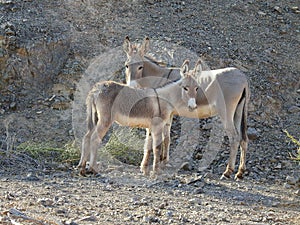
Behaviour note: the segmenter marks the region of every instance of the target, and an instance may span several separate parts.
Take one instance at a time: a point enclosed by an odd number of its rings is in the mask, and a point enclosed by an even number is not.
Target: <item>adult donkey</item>
[[[247,115],[250,93],[248,81],[246,77],[242,72],[235,68],[228,68],[206,71],[202,71],[198,80],[200,87],[198,90],[196,101],[197,106],[197,113],[190,111],[183,107],[177,107],[175,114],[190,118],[206,118],[218,115],[220,118],[230,142],[230,154],[227,166],[221,178],[229,178],[233,172],[235,167],[236,158],[239,145],[241,151],[239,169],[234,179],[241,179],[246,169],[246,153],[248,145],[247,128]],[[156,87],[175,80],[180,76],[180,72],[179,68],[169,68],[162,66],[156,61],[145,55],[149,49],[149,38],[145,38],[144,42],[140,45],[132,44],[127,36],[124,41],[123,48],[127,55],[127,59],[125,63],[126,69],[126,81],[128,85],[146,87]]]
[[[195,100],[199,86],[196,79],[188,71],[188,61],[185,61],[181,68],[181,76],[174,82],[165,84],[161,87],[140,89],[131,87],[123,84],[112,81],[105,81],[97,83],[88,94],[86,102],[87,106],[87,118],[88,130],[83,139],[81,157],[78,167],[82,176],[86,174],[86,163],[90,155],[90,164],[89,169],[93,174],[98,173],[97,164],[97,150],[103,138],[114,121],[124,126],[139,127],[147,128],[151,130],[152,138],[152,146],[154,158],[153,161],[153,174],[155,175],[159,170],[161,145],[166,137],[169,139],[168,127],[171,122],[173,114],[177,105],[184,106],[189,110],[193,111],[197,107]],[[141,169],[146,175],[149,173],[148,168],[150,153],[148,146],[149,142],[146,142],[143,160],[141,164]]]

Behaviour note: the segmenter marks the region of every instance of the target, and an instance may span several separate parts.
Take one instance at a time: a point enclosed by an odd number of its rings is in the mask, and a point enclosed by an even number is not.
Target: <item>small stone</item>
[[[276,103],[276,99],[274,99],[274,98],[270,96],[266,96],[266,97],[269,101],[270,103],[275,104]]]
[[[262,16],[265,16],[267,14],[265,12],[259,11],[258,10],[258,14]]]
[[[282,165],[283,164],[279,163],[273,168],[278,169],[282,169]]]
[[[80,225],[74,221],[66,221],[65,224],[68,225]]]
[[[166,207],[166,203],[162,203],[157,207],[160,209],[164,209]]]
[[[300,107],[296,106],[291,106],[288,110],[289,113],[295,113],[300,112]]]
[[[94,216],[87,216],[82,218],[78,221],[87,221],[96,222],[97,220],[98,219]]]
[[[180,170],[181,169],[185,171],[190,171],[191,170],[191,166],[189,162],[185,162],[180,166]]]
[[[202,129],[205,130],[209,130],[213,128],[213,123],[208,123],[204,125],[203,125]]]
[[[9,108],[13,110],[16,110],[17,104],[16,102],[12,102],[11,104],[10,102]]]
[[[191,204],[196,204],[201,205],[201,203],[200,199],[196,198],[192,198],[191,200],[190,198],[188,202]]]
[[[276,163],[278,160],[274,158],[271,158],[270,161],[272,163]]]
[[[291,185],[295,185],[297,183],[298,179],[292,176],[289,176],[289,174],[286,178],[286,182]]]
[[[60,209],[56,210],[56,212],[57,215],[62,215],[62,216],[66,214],[67,214],[67,210],[63,209]]]
[[[38,203],[40,203],[45,207],[53,206],[54,205],[54,201],[52,199],[46,198],[42,198],[44,199],[40,199],[39,198]]]
[[[28,173],[25,179],[25,180],[30,181],[38,181],[41,179],[39,178],[35,175],[31,173],[29,173],[29,175]]]
[[[167,217],[173,217],[173,212],[171,211],[167,211],[166,214]]]
[[[193,190],[193,194],[200,194],[204,193],[204,192],[203,188],[197,188]]]
[[[284,188],[289,189],[291,188],[291,185],[287,183],[284,183],[283,186]]]
[[[252,140],[256,140],[259,136],[259,132],[254,128],[250,127],[250,129],[249,127],[247,131],[248,137],[251,141]]]
[[[282,13],[282,9],[278,6],[276,6],[275,5],[274,10],[280,13]]]
[[[130,221],[134,218],[131,216],[127,216],[129,217],[125,217],[124,220],[125,221]]]

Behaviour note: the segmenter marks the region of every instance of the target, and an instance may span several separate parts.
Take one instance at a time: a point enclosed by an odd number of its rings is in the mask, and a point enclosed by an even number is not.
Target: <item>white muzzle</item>
[[[194,98],[190,98],[188,102],[188,106],[190,110],[195,110],[193,109],[197,108],[196,99]]]

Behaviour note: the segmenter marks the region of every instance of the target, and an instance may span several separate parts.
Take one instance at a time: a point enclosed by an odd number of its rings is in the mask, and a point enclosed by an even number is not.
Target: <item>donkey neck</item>
[[[143,76],[145,77],[149,76],[153,76],[162,77],[166,75],[170,72],[171,69],[164,67],[160,66],[158,63],[147,58],[145,58],[144,63]]]

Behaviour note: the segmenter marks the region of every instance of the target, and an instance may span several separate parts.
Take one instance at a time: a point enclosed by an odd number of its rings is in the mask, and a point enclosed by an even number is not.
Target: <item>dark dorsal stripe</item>
[[[156,95],[158,105],[159,111],[159,116],[161,116],[161,110],[160,103],[159,99],[158,94],[155,88],[153,88],[154,91]]]
[[[173,69],[170,69],[170,70],[167,76],[167,80],[168,80],[170,76],[173,71]]]

